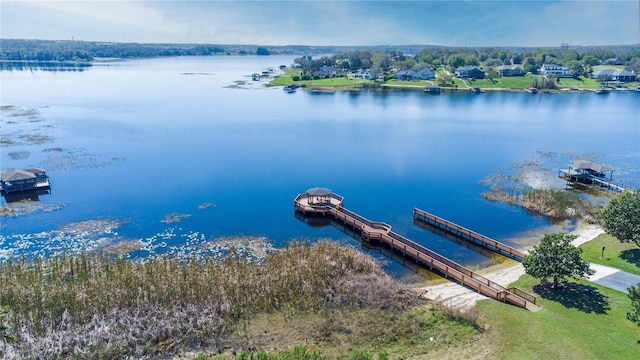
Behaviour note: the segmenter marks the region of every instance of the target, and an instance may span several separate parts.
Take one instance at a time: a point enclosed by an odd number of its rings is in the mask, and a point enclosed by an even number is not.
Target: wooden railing
[[[516,288],[508,289],[421,245],[416,243],[401,235],[392,231],[390,225],[382,222],[374,222],[359,215],[341,206],[334,206],[330,204],[313,205],[313,207],[317,212],[329,214],[341,222],[359,231],[364,238],[379,240],[397,250],[434,270],[441,272],[447,278],[451,278],[470,288],[475,290],[484,295],[497,300],[510,303],[535,312],[540,309],[535,303],[536,297]],[[295,198],[296,210],[305,208],[298,202],[307,197],[302,194]]]
[[[511,257],[522,260],[526,257],[526,253],[483,235],[454,223],[420,209],[414,207],[414,219],[418,219],[439,227],[444,230],[448,231],[465,239],[479,244],[487,248]]]

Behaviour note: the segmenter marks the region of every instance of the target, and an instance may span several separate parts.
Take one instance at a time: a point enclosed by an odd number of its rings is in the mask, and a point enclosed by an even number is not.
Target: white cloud
[[[617,1],[413,1],[406,2],[388,1],[212,1],[143,0],[81,1],[76,0],[58,1],[2,0],[2,38],[77,39],[91,41],[212,43],[224,44],[233,43],[275,45],[303,44],[308,45],[334,45],[425,44],[457,46],[557,46],[563,42],[579,45],[622,44],[638,43],[638,2],[633,0]]]

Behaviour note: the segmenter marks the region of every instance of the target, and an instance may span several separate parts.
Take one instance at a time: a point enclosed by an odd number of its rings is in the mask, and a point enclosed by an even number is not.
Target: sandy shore
[[[489,298],[454,282],[448,282],[443,284],[439,284],[422,287],[417,290],[422,294],[420,298],[435,301],[447,306],[463,309],[468,309],[473,307],[477,301]],[[479,272],[483,276],[505,287],[519,279],[525,272],[521,263],[516,263],[511,261]],[[573,243],[576,247],[595,238],[605,231],[597,225],[581,224],[571,233],[578,236]]]

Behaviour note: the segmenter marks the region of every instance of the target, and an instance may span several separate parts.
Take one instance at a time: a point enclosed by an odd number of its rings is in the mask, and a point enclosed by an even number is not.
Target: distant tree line
[[[168,44],[114,43],[102,42],[0,39],[0,60],[66,61],[83,62],[91,61],[95,58],[125,58],[214,55],[225,54],[248,54],[267,55],[275,53],[287,54],[304,53],[332,53],[336,55],[315,59],[305,56],[296,60],[303,70],[303,74],[314,74],[323,66],[338,66],[345,71],[356,71],[362,69],[369,69],[375,73],[385,73],[390,69],[418,71],[426,67],[437,68],[444,66],[455,68],[467,65],[487,67],[487,69],[505,64],[517,64],[522,66],[525,71],[535,73],[544,63],[561,65],[569,68],[574,76],[586,76],[592,71],[592,67],[613,60],[618,64],[624,64],[626,69],[640,73],[640,46],[571,47],[565,43],[555,48],[539,48],[487,47],[473,48],[426,46],[415,46],[395,47],[385,46],[365,47],[361,46],[343,47],[279,46],[261,47],[245,45]]]
[[[630,71],[640,72],[640,50],[635,49],[615,51],[607,48],[593,48],[582,50],[570,48],[564,45],[558,48],[532,49],[517,50],[491,47],[475,48],[427,47],[410,56],[404,55],[402,51],[392,50],[359,50],[313,59],[309,56],[304,56],[295,60],[296,64],[301,67],[304,75],[311,76],[319,71],[322,67],[336,66],[343,71],[355,71],[363,69],[368,69],[377,74],[387,73],[389,69],[418,71],[428,67],[435,69],[444,66],[454,69],[464,66],[473,66],[484,67],[489,71],[501,65],[521,65],[525,71],[535,73],[544,64],[554,64],[568,67],[574,77],[587,76],[592,72],[592,67],[610,62],[617,64],[624,64],[626,69]],[[497,76],[493,71],[490,75]]]
[[[215,45],[207,45],[157,44],[117,43],[70,41],[26,40],[8,40],[2,39],[0,43],[0,60],[27,61],[63,61],[86,62],[91,61],[95,58],[130,58],[153,57],[184,56],[216,55],[225,53],[225,49]]]

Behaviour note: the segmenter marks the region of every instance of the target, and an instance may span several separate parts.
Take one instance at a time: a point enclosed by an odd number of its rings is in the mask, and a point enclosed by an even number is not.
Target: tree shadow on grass
[[[629,249],[621,252],[619,256],[621,259],[636,266],[640,267],[640,249]]]
[[[603,295],[593,286],[570,282],[570,283],[561,284],[557,288],[553,289],[550,283],[537,285],[533,287],[535,292],[545,299],[559,302],[567,308],[574,308],[580,311],[587,313],[606,314],[610,307],[607,297]]]

